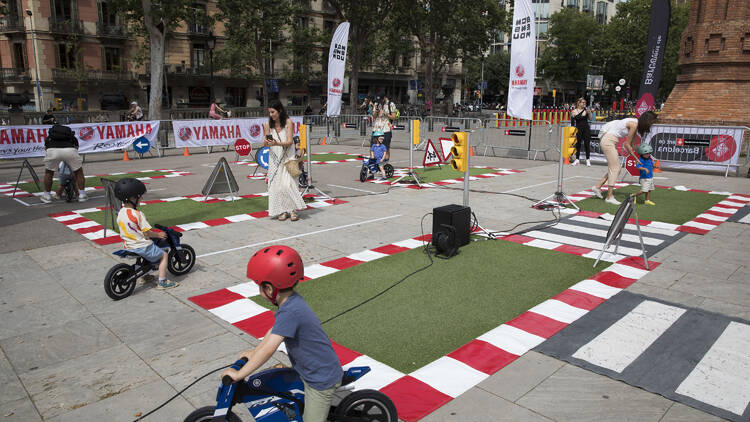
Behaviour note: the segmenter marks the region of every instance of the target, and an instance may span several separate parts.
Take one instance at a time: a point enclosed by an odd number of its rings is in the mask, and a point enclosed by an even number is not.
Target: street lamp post
[[[25,13],[29,16],[30,22],[30,26],[32,38],[32,45],[35,64],[36,94],[37,92],[36,107],[37,111],[43,111],[42,107],[43,103],[43,97],[40,85],[39,78],[39,65],[37,53],[36,48],[36,40],[33,21],[33,15],[31,9],[26,9]]]
[[[216,38],[211,30],[207,42],[207,46],[209,51],[210,69],[210,95],[209,102],[211,103],[215,100],[214,91],[213,63],[213,56],[214,50],[216,43]]]

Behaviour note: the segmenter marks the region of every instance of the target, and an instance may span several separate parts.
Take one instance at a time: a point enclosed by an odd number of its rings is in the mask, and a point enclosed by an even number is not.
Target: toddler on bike
[[[386,145],[383,144],[384,140],[384,133],[381,131],[374,131],[373,136],[375,142],[371,145],[370,150],[370,160],[369,165],[375,164],[380,172],[381,174],[380,180],[387,180],[386,174],[381,164],[386,161],[385,156],[387,150]]]
[[[159,247],[156,242],[166,238],[166,232],[153,232],[143,213],[137,209],[141,198],[146,191],[146,186],[139,180],[132,178],[123,178],[116,183],[114,189],[115,195],[118,200],[122,201],[123,205],[118,214],[117,221],[121,238],[125,249],[136,253],[151,263],[159,263],[157,288],[166,289],[178,286],[177,282],[167,280],[166,275],[168,263],[168,254]]]
[[[277,245],[264,248],[254,254],[250,259],[247,266],[247,277],[253,280],[259,287],[261,296],[278,307],[273,326],[254,349],[245,351],[239,356],[246,358],[248,362],[238,371],[229,368],[223,372],[221,377],[229,376],[235,381],[239,381],[247,377],[266,363],[283,341],[293,367],[299,374],[304,384],[305,396],[305,404],[303,418],[305,422],[326,422],[335,390],[341,383],[343,373],[340,362],[327,335],[323,329],[319,319],[302,297],[294,291],[294,287],[304,276],[304,268],[299,254],[293,249],[286,246]]]

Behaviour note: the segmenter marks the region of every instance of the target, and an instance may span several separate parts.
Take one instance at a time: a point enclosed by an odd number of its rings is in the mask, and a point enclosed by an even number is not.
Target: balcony
[[[0,80],[7,82],[13,82],[24,81],[31,80],[27,69],[19,68],[0,68]]]
[[[210,76],[210,70],[208,65],[200,66],[188,67],[180,65],[165,64],[165,69],[168,74],[182,75],[201,76]]]
[[[115,24],[104,22],[99,21],[97,24],[97,35],[101,37],[114,38],[127,38],[128,34],[125,26],[121,24]]]
[[[94,81],[129,81],[134,79],[132,73],[127,71],[88,70],[80,70],[60,68],[52,68],[53,76],[53,80],[62,80],[75,81],[79,80]]]
[[[54,18],[50,17],[49,20],[49,30],[51,33],[68,34],[74,33],[79,34],[84,34],[84,28],[82,20],[65,20],[58,18]]]
[[[6,16],[0,17],[0,33],[19,32],[25,31],[25,26],[23,18],[16,16]]]

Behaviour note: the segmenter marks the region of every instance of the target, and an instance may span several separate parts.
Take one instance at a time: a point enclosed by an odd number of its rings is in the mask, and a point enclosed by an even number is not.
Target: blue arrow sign
[[[259,166],[267,170],[268,170],[269,164],[269,148],[267,147],[262,147],[257,151],[256,156],[256,160]]]
[[[147,138],[143,137],[138,137],[133,144],[134,148],[137,153],[142,154],[147,153],[150,148],[150,144]]]

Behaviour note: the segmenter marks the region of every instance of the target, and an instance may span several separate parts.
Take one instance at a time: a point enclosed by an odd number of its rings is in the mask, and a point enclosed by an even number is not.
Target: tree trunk
[[[435,95],[433,86],[434,84],[434,72],[435,38],[434,33],[430,33],[427,49],[428,51],[428,57],[426,63],[425,76],[426,80],[425,97],[426,95],[425,103],[429,100],[432,105],[430,112],[431,115],[435,107]]]
[[[356,42],[352,51],[351,58],[352,69],[350,75],[350,105],[354,111],[353,114],[357,114],[358,100],[358,82],[360,67],[361,55],[363,44]]]
[[[141,0],[144,13],[144,22],[150,38],[150,84],[148,118],[150,120],[161,120],[161,102],[164,78],[164,45],[165,37],[163,24],[158,26],[154,24],[151,13],[151,0]]]
[[[255,40],[256,54],[256,59],[258,64],[257,69],[260,69],[261,75],[263,82],[263,106],[267,108],[270,107],[269,100],[269,89],[267,77],[269,70],[266,66],[266,63],[263,58],[263,53],[264,43],[261,38],[258,32],[256,32]]]

